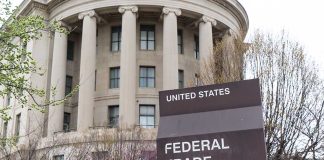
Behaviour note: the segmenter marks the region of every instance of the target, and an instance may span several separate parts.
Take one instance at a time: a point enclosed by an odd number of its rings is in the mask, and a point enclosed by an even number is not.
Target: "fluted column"
[[[163,12],[164,16],[163,23],[163,88],[164,90],[177,89],[178,87],[178,52],[177,31],[177,16],[181,16],[181,10],[176,8],[163,7]]]
[[[137,106],[136,105],[136,88],[137,84],[136,73],[137,68],[136,61],[136,22],[138,7],[136,6],[121,6],[118,11],[123,14],[122,17],[122,26],[121,49],[120,78],[120,114],[119,118],[120,123],[119,123],[122,128],[129,128],[133,127],[136,123],[136,114],[135,116]]]
[[[96,57],[96,40],[97,18],[98,17],[95,12],[96,11],[91,10],[86,12],[80,13],[78,17],[79,19],[83,19],[82,36],[81,52],[80,73],[80,82],[78,105],[77,131],[81,132],[90,129],[88,128],[93,126],[94,92],[95,79]]]
[[[210,57],[213,53],[213,38],[212,27],[217,25],[215,24],[217,24],[216,20],[207,16],[203,16],[199,24],[199,43],[200,63],[200,77],[203,78],[209,77],[208,80],[205,79],[205,81],[207,81],[211,80],[210,82],[214,82],[212,81],[213,78],[212,71],[209,71],[210,68],[205,65],[208,65]]]
[[[51,94],[51,101],[60,100],[64,99],[65,95],[66,70],[67,54],[67,45],[68,37],[65,33],[55,32],[54,38],[53,55],[53,59],[51,77],[51,87],[55,87],[56,88],[55,92],[51,91],[50,96]],[[61,103],[57,105],[50,105],[49,107],[48,124],[48,136],[52,136],[54,132],[62,131],[63,130],[64,108],[64,103]]]

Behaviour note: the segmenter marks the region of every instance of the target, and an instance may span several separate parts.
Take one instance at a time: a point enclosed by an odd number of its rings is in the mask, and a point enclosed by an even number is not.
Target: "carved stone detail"
[[[138,12],[138,7],[136,6],[120,6],[118,9],[119,12],[123,14],[124,12],[129,11],[133,12],[134,13]]]
[[[206,23],[209,22],[214,26],[218,25],[217,24],[217,21],[214,19],[210,17],[204,15],[201,19],[201,23],[202,22]]]
[[[95,18],[99,19],[99,17],[94,10],[90,10],[88,11],[84,11],[86,12],[79,13],[78,17],[81,21],[84,17],[88,16],[91,17],[97,17]]]
[[[177,8],[165,7],[163,9],[163,14],[167,14],[166,15],[170,13],[174,13],[176,16],[180,16],[182,12],[181,11],[181,10]]]

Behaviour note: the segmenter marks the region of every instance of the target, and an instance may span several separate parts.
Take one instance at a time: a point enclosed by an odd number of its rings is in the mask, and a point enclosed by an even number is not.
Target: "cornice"
[[[220,6],[226,10],[229,10],[235,18],[239,21],[240,25],[243,30],[244,33],[246,34],[249,27],[249,21],[247,13],[243,6],[236,0],[207,0],[210,1],[213,3],[215,3]]]
[[[29,15],[32,11],[37,9],[40,10],[47,12],[48,12],[48,6],[49,5],[38,2],[34,1],[30,1],[26,7],[22,9],[19,15],[21,16],[25,16]]]

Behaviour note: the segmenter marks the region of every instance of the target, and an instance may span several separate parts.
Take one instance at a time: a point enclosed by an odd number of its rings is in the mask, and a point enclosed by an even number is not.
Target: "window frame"
[[[184,77],[184,70],[180,69],[178,71],[178,81],[179,87],[178,85],[179,89],[183,89],[184,87],[184,80],[185,82]],[[180,78],[181,77],[183,78]]]
[[[117,128],[119,125],[119,105],[109,105],[108,108],[108,124],[109,128]],[[118,114],[116,115],[112,115],[112,110],[115,110],[117,107]],[[117,118],[117,123],[116,121]]]
[[[194,51],[195,59],[199,60],[200,59],[200,55],[199,48],[200,48],[199,43],[199,36],[195,35],[194,36]]]
[[[140,104],[139,107],[139,126],[142,128],[156,128],[156,105],[152,104]],[[145,125],[145,126],[141,124],[141,117],[142,117],[145,116],[146,118],[153,117],[153,125]],[[141,107],[153,107],[154,111],[154,113],[153,111],[154,115],[142,114],[141,113]],[[147,118],[146,121],[148,122]]]
[[[140,66],[139,71],[139,87],[142,88],[156,88],[156,70],[155,66]],[[154,77],[149,77],[148,70],[150,69],[154,69]],[[145,75],[147,76],[143,77],[141,76],[141,72],[142,68],[145,69]],[[153,79],[153,87],[150,87],[149,85],[149,81],[147,80],[152,79]],[[145,82],[145,86],[141,86],[141,80],[144,79],[145,79],[146,83]]]
[[[182,29],[178,29],[177,34],[177,39],[178,43],[177,41],[178,45],[178,54],[184,54],[184,50],[183,37],[183,30]],[[180,43],[179,40],[179,35],[180,37]],[[180,46],[180,51],[179,49]]]
[[[139,45],[140,45],[139,47],[141,51],[155,51],[156,45],[156,31],[155,31],[156,29],[154,24],[141,24],[140,27],[140,41]],[[153,32],[154,36],[153,35],[153,40],[149,40],[149,32]],[[142,32],[146,32],[146,39],[142,39]],[[149,42],[153,42],[153,49],[149,49]],[[142,42],[145,42],[146,46],[146,48],[142,48]]]
[[[116,67],[110,67],[109,70],[109,89],[116,89],[120,87],[120,67],[118,66]],[[113,70],[117,70],[117,74],[118,76],[113,78],[112,76],[112,72]],[[113,86],[113,84],[117,85],[118,86]],[[115,75],[116,75],[115,71],[114,74]],[[112,83],[113,82],[115,83]]]
[[[63,159],[64,160],[64,155],[54,155],[53,158],[53,160],[62,160]]]
[[[64,112],[63,123],[63,131],[65,132],[69,132],[71,129],[71,113],[67,112]],[[67,123],[66,116],[67,114],[69,118],[68,121]],[[65,124],[69,124],[67,126],[69,127],[65,128]]]
[[[21,113],[18,113],[15,118],[16,118],[15,121],[15,133],[14,134],[16,138],[16,142],[20,141],[19,140],[21,125]]]
[[[119,52],[121,49],[121,38],[122,30],[122,26],[118,25],[119,26],[112,26],[111,29],[111,44],[110,42],[111,47],[110,51],[113,52]],[[113,33],[117,33],[118,34],[117,36],[117,40],[114,40],[113,37]],[[117,50],[113,50],[114,48],[113,49],[113,44],[117,44]]]
[[[73,89],[73,77],[74,76],[66,75],[65,90],[65,96],[71,93]],[[71,82],[71,85],[68,84],[68,82]],[[69,92],[66,91],[69,90]],[[68,81],[69,80],[71,81]]]
[[[71,40],[68,40],[67,47],[67,60],[69,61],[73,61],[74,59],[74,54],[75,42]]]

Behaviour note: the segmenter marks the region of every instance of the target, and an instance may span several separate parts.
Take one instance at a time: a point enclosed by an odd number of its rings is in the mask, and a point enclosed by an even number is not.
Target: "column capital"
[[[136,6],[120,6],[118,9],[119,12],[123,14],[124,13],[127,11],[130,11],[134,13],[138,12],[138,7]]]
[[[84,17],[88,16],[90,17],[94,17],[98,19],[99,19],[99,17],[94,10],[90,10],[88,11],[87,11],[79,13],[78,17],[81,21]]]
[[[163,14],[167,15],[168,14],[172,12],[173,13],[177,16],[180,16],[182,12],[181,11],[179,8],[165,7],[163,9]]]
[[[217,25],[217,21],[215,19],[208,16],[204,16],[206,15],[202,16],[202,18],[200,20],[201,23],[206,23],[210,22],[213,26],[216,26]]]
[[[57,23],[59,26],[64,28],[68,31],[71,31],[72,29],[72,27],[70,26],[65,22],[61,20],[58,20]]]

